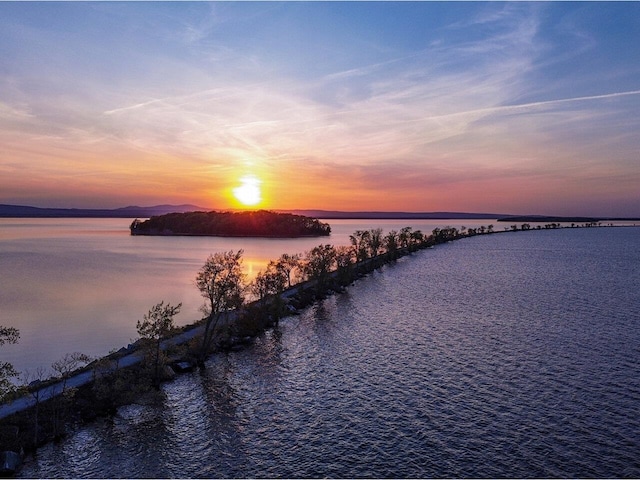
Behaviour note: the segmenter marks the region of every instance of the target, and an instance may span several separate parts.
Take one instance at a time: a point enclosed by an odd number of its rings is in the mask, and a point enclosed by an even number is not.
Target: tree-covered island
[[[287,238],[302,237],[329,236],[331,232],[330,226],[314,218],[286,213],[280,213],[263,210],[258,211],[234,212],[201,211],[182,213],[172,213],[152,217],[144,221],[137,219],[130,224],[131,235],[187,235],[210,236],[265,237]]]

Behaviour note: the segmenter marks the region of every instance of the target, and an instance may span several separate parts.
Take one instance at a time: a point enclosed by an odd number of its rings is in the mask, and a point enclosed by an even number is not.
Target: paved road
[[[43,402],[61,394],[65,383],[61,380],[53,384],[42,388],[35,393],[21,397],[0,406],[0,419],[4,418],[34,406],[37,398],[39,402]],[[204,331],[204,325],[200,325],[177,335],[162,342],[161,346],[163,350],[172,345],[178,345],[186,343]],[[94,372],[90,370],[70,376],[66,382],[66,388],[77,388],[92,382],[94,377]],[[141,362],[143,358],[143,353],[139,351],[134,351],[120,358],[117,364],[112,369],[129,367]],[[303,282],[288,289],[281,294],[282,299],[288,299],[298,293],[301,289],[309,286],[311,282]],[[218,327],[226,326],[237,319],[237,311],[231,311],[223,314],[218,323]],[[338,272],[331,272],[330,276],[334,276]]]
[[[28,409],[36,404],[36,398],[41,402],[48,400],[62,393],[64,383],[61,379],[60,381],[40,389],[34,394],[27,395],[16,399],[8,403],[0,405],[0,420],[19,412]],[[162,342],[162,348],[165,349],[172,345],[179,345],[187,342],[203,332],[205,326],[198,326],[173,337]],[[94,378],[94,372],[91,370],[73,375],[66,380],[66,388],[77,388],[92,382]],[[143,358],[143,353],[139,351],[134,351],[122,357],[118,360],[118,364],[111,369],[130,367],[141,362]],[[233,311],[225,314],[221,317],[218,326],[223,326],[228,324],[237,318],[237,312]]]
[[[32,394],[18,398],[8,403],[0,405],[0,419],[4,418],[29,408],[36,404],[36,399],[41,402],[48,400],[62,393],[64,383],[62,380],[40,389]],[[69,377],[66,382],[66,387],[71,388],[83,386],[93,380],[93,371],[86,371]],[[139,362],[140,358],[138,353],[132,353],[122,358],[119,363],[120,367],[130,366]]]

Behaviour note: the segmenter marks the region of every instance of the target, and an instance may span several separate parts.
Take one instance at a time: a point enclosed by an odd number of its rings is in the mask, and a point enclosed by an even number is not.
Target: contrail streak
[[[565,103],[584,101],[588,101],[627,96],[636,95],[640,94],[640,90],[633,90],[635,91],[619,92],[606,94],[551,100],[514,105],[506,105],[465,111],[435,116],[427,117],[427,119],[435,119],[474,114],[493,113],[505,111],[517,110],[547,106]]]
[[[171,96],[163,98],[157,98],[136,104],[110,110],[102,112],[105,115],[110,115],[132,110],[139,109],[151,105],[159,103],[164,103],[170,106],[181,106],[185,102],[205,96],[214,99],[229,98],[242,93],[240,89],[236,88],[228,90],[223,88],[213,88],[188,94],[175,96]],[[261,85],[258,83],[247,85],[247,88]]]
[[[106,115],[110,115],[130,110],[134,110],[140,108],[157,103],[161,102],[161,99],[154,99],[152,100],[125,107],[119,108],[114,109],[103,112]]]

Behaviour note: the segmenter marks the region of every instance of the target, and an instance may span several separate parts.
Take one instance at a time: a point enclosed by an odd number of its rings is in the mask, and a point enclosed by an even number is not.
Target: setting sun
[[[233,194],[238,201],[243,205],[248,206],[254,206],[260,203],[262,199],[260,185],[261,181],[251,174],[240,178],[240,183],[241,185],[233,189]]]

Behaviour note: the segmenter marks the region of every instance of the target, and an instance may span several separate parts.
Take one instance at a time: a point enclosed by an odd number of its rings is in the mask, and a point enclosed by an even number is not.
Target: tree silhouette
[[[174,322],[174,318],[179,312],[182,305],[180,302],[177,306],[172,306],[168,303],[165,307],[164,302],[160,302],[154,306],[143,316],[143,320],[138,320],[136,325],[137,331],[140,336],[147,345],[153,359],[154,374],[153,377],[154,386],[158,387],[160,381],[161,345],[162,341],[168,337],[175,328]]]
[[[319,287],[324,286],[328,274],[333,268],[336,258],[336,249],[331,245],[328,244],[315,247],[306,254],[305,272],[311,280],[316,280]]]
[[[397,256],[397,252],[399,245],[398,232],[392,229],[384,238],[384,244],[386,251],[391,258],[395,259]]]
[[[415,230],[410,233],[410,242],[411,248],[412,250],[416,250],[420,244],[424,243],[424,234],[419,230]]]
[[[68,411],[77,390],[76,388],[68,388],[67,383],[73,372],[82,366],[86,365],[93,360],[90,356],[80,352],[66,353],[62,358],[52,363],[51,368],[62,380],[62,387],[61,394],[54,397],[52,401],[53,413],[53,433],[55,437],[59,437],[63,432],[64,422],[67,416]]]
[[[196,285],[207,302],[201,307],[207,316],[205,320],[205,329],[200,348],[197,353],[198,365],[202,368],[207,355],[212,346],[215,330],[223,314],[228,311],[239,308],[244,302],[243,292],[245,275],[242,271],[242,260],[243,250],[234,251],[211,254],[198,272],[196,278]]]
[[[319,236],[328,236],[331,232],[330,226],[314,218],[286,213],[280,213],[263,210],[246,212],[201,212],[169,213],[164,215],[154,216],[144,221],[134,220],[130,226],[131,235],[215,235],[238,236],[283,237]]]
[[[369,230],[368,242],[368,246],[370,257],[373,258],[377,257],[380,251],[382,244],[382,230],[383,229],[379,228]]]
[[[287,282],[289,289],[292,285],[292,274],[293,270],[300,268],[301,264],[301,258],[300,254],[287,254],[285,253],[278,259],[275,265],[278,270],[284,273],[286,277]]]
[[[353,247],[357,262],[365,261],[368,257],[370,230],[356,230],[354,234],[350,235],[350,241]]]
[[[9,393],[15,389],[10,379],[17,376],[18,373],[10,362],[0,362],[0,402]],[[0,346],[6,344],[14,344],[18,342],[20,335],[19,330],[13,327],[8,327],[0,326]]]
[[[34,401],[32,414],[33,424],[33,444],[38,446],[40,438],[39,434],[41,429],[40,426],[40,408],[42,401],[43,391],[38,386],[47,378],[47,373],[44,368],[41,366],[32,371],[34,372],[26,371],[23,375],[23,390],[27,391]]]
[[[408,227],[403,227],[400,231],[398,238],[400,245],[401,248],[407,248],[409,245],[410,239],[411,237],[412,227],[406,226]]]
[[[250,287],[255,296],[260,300],[265,300],[268,296],[282,293],[286,287],[288,279],[287,274],[284,270],[278,268],[278,262],[270,261],[264,272],[260,271],[256,276]]]

